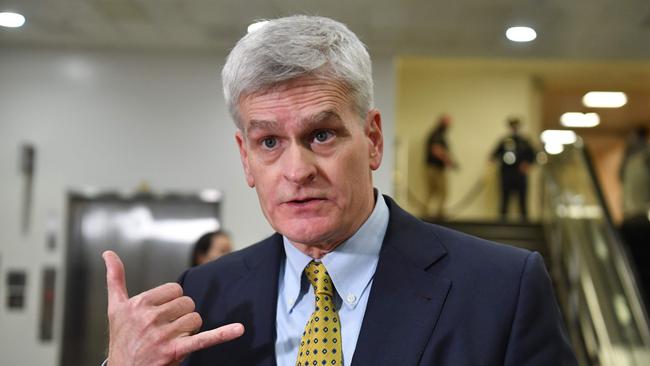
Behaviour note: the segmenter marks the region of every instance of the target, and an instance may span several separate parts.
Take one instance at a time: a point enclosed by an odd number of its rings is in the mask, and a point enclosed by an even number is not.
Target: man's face
[[[256,188],[262,211],[272,227],[295,243],[311,246],[333,247],[350,237],[372,212],[374,201],[371,172],[380,166],[383,150],[383,141],[379,111],[371,110],[363,121],[351,106],[348,90],[338,82],[314,78],[302,78],[287,83],[264,94],[246,96],[240,103],[240,114],[242,121],[242,129],[236,135],[248,185]]]

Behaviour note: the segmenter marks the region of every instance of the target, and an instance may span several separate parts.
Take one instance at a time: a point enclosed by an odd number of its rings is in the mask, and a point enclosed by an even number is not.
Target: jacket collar
[[[445,247],[437,238],[434,227],[424,223],[407,213],[389,198],[385,197],[390,213],[390,219],[380,256],[362,326],[351,365],[394,364],[417,364],[422,353],[434,329],[451,286],[451,281],[426,271],[447,254]]]

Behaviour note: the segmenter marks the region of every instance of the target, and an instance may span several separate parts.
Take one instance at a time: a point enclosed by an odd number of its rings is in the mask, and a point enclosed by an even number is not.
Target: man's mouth
[[[324,199],[322,198],[311,197],[308,197],[304,198],[297,198],[292,200],[286,201],[287,204],[294,205],[306,205],[311,203],[315,203],[320,201],[324,201]]]

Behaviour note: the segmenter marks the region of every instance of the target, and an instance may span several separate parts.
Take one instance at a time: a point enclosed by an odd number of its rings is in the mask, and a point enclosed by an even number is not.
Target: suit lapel
[[[276,311],[277,307],[279,269],[284,254],[280,235],[276,234],[268,239],[269,243],[263,251],[255,252],[255,255],[244,258],[244,264],[249,272],[241,278],[231,296],[230,304],[240,304],[231,310],[239,314],[240,319],[246,319],[249,324],[245,324],[245,341],[241,346],[248,364],[264,366],[275,366]]]
[[[400,364],[413,365],[417,364],[436,324],[452,282],[426,271],[446,254],[444,247],[436,241],[435,237],[427,226],[400,209],[393,201],[385,197],[390,210],[390,219],[380,256],[363,322],[351,365],[391,365]]]

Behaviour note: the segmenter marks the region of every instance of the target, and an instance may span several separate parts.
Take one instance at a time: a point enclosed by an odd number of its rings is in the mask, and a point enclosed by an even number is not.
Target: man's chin
[[[279,232],[290,240],[293,244],[301,244],[307,246],[321,246],[330,242],[333,235],[333,230],[327,225],[323,225],[323,223],[312,222],[318,220],[301,220],[298,222],[294,222],[280,229]]]
[[[289,235],[283,234],[286,237],[294,244],[299,244],[304,246],[313,247],[322,246],[328,243],[327,235],[323,235],[318,233],[311,234],[299,234],[289,233]]]

